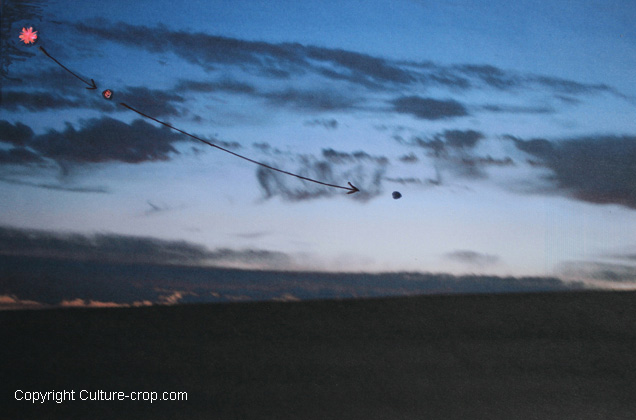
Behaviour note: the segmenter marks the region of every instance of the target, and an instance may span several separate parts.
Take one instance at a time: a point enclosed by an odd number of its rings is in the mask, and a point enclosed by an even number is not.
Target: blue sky
[[[472,2],[386,1],[242,1],[229,2],[115,1],[105,3],[54,1],[35,4],[41,17],[15,18],[11,23],[12,46],[26,56],[3,67],[0,142],[0,225],[10,229],[43,230],[61,234],[139,236],[201,245],[209,250],[233,250],[229,259],[191,257],[194,263],[242,267],[338,271],[409,271],[574,277],[614,287],[632,287],[636,282],[636,46],[636,5],[630,1]],[[337,185],[355,184],[362,191],[351,195],[262,168],[171,131],[118,105],[119,101],[249,158],[298,174]],[[39,51],[38,45],[85,79],[94,79],[100,89],[92,92]],[[23,25],[32,25],[40,37],[34,46],[20,44],[18,36]],[[115,93],[110,102],[99,95],[106,87]],[[400,191],[403,197],[394,201],[391,192]]]

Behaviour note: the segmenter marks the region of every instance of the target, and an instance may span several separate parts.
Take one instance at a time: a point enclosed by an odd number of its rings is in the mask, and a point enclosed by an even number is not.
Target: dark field
[[[635,419],[636,410],[636,293],[596,292],[565,292],[538,294],[410,297],[366,300],[243,303],[107,309],[76,309],[29,311],[0,312],[2,419],[80,418],[89,419],[471,419]],[[187,401],[97,401],[79,401],[78,391],[187,391]],[[15,390],[31,391],[76,390],[76,401],[36,403],[14,400]]]

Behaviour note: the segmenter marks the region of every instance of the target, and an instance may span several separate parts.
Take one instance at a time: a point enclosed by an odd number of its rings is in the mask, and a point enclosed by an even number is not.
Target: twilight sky
[[[89,1],[5,2],[3,6],[3,50],[0,127],[0,220],[4,242],[43,233],[50,240],[36,250],[26,238],[10,252],[52,256],[60,244],[50,238],[94,240],[107,233],[110,250],[127,249],[132,237],[154,238],[157,246],[180,244],[177,262],[263,268],[337,271],[415,271],[574,278],[629,288],[636,285],[636,4],[632,0],[444,2],[408,0],[376,1],[202,1],[151,1]],[[331,184],[356,186],[362,191],[354,195],[270,171],[193,140],[119,106],[120,102],[249,158]],[[94,79],[99,89],[90,90],[38,50],[38,45],[85,80]],[[33,26],[40,37],[35,45],[24,45],[18,38],[22,26]],[[115,93],[107,102],[99,93],[107,87]],[[394,201],[391,192],[400,191],[403,197]]]

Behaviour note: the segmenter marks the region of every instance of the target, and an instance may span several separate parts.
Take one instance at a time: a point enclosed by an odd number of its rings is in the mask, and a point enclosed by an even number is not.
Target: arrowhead
[[[349,182],[348,183],[350,187],[351,187],[347,193],[348,194],[353,194],[360,191],[360,190]]]
[[[93,89],[97,89],[97,87],[93,79],[91,79],[92,86],[91,87],[87,87],[86,89],[93,90]]]

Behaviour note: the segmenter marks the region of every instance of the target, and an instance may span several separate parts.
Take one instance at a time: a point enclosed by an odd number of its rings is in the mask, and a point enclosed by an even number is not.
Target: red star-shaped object
[[[33,31],[32,27],[27,28],[22,28],[22,31],[20,36],[18,37],[26,44],[30,44],[35,43],[38,37],[37,36],[37,31]]]

